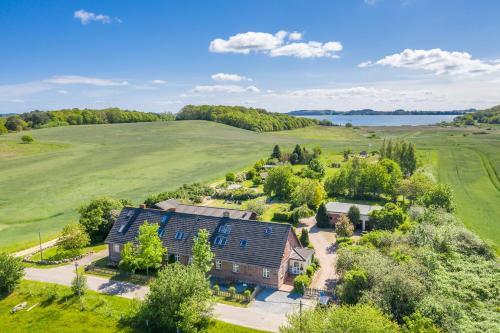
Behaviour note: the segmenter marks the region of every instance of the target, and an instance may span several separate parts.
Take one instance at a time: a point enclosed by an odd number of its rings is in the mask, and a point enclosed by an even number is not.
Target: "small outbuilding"
[[[365,231],[366,227],[366,223],[369,220],[371,212],[382,208],[381,206],[376,206],[361,204],[357,204],[341,202],[328,202],[326,205],[327,212],[329,217],[330,223],[333,226],[341,216],[346,216],[351,206],[355,206],[359,209],[360,213],[360,222],[362,226],[362,231]]]

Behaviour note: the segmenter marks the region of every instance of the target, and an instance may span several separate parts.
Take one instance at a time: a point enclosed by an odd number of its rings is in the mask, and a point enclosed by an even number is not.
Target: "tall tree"
[[[358,225],[360,220],[360,211],[358,207],[354,205],[351,205],[349,209],[347,215],[348,218],[353,225]]]
[[[72,223],[65,226],[62,231],[61,235],[58,240],[58,246],[59,246],[66,250],[79,250],[86,246],[90,243],[90,239],[88,235],[81,224]]]
[[[294,207],[298,207],[305,204],[311,209],[316,209],[321,202],[322,202],[326,195],[323,185],[319,181],[310,179],[303,179],[294,189],[291,198],[292,203]]]
[[[158,233],[158,225],[155,223],[151,224],[146,221],[139,227],[139,231],[137,239],[138,243],[136,254],[139,261],[139,269],[146,269],[148,276],[149,274],[149,268],[153,268],[158,269],[162,264],[163,260],[167,253],[166,249],[163,245]]]
[[[269,171],[268,176],[264,184],[264,192],[270,196],[274,195],[279,197],[283,199],[289,199],[295,186],[296,181],[291,168],[288,166],[280,166],[273,168]]]
[[[326,228],[330,227],[330,221],[326,207],[324,203],[321,203],[318,209],[317,213],[315,217],[316,221],[316,225],[320,228]]]
[[[197,237],[193,245],[192,254],[192,265],[196,267],[205,274],[209,272],[212,267],[214,255],[211,249],[209,241],[209,232],[205,229],[199,229],[198,232]]]
[[[282,155],[279,145],[275,145],[273,149],[273,151],[271,155],[272,158],[275,158],[279,160],[281,159]]]
[[[123,201],[122,201],[107,197],[102,197],[90,201],[90,202],[80,207],[79,211],[80,215],[80,219],[79,221],[85,229],[87,233],[90,237],[92,242],[95,243],[103,241],[109,233],[119,211],[123,206]]]

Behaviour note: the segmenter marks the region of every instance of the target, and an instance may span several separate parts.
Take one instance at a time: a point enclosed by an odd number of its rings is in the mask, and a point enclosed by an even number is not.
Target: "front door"
[[[293,265],[292,270],[292,274],[295,275],[299,275],[300,273],[300,269],[299,264],[298,262],[294,262]]]

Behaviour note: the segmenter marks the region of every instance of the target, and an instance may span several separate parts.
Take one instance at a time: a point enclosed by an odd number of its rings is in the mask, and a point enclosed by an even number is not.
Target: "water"
[[[450,122],[458,115],[320,115],[318,116],[303,116],[305,117],[320,120],[325,119],[329,120],[338,125],[344,125],[349,122],[355,126],[400,126],[405,125],[409,126],[428,125],[433,125],[443,121]]]

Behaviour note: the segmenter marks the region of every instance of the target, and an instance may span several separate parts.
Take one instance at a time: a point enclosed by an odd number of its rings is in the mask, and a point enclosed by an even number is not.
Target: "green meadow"
[[[84,202],[97,196],[108,195],[130,199],[137,204],[143,201],[148,194],[175,188],[185,183],[214,181],[223,177],[226,172],[242,170],[259,158],[267,156],[275,143],[290,149],[297,143],[313,146],[319,144],[330,156],[349,147],[355,151],[379,149],[383,137],[402,138],[415,142],[426,167],[430,169],[439,181],[449,183],[455,190],[458,217],[471,229],[498,247],[500,243],[500,184],[498,176],[500,172],[500,129],[494,129],[478,135],[478,129],[465,129],[430,127],[387,127],[352,129],[333,127],[313,127],[273,133],[257,133],[206,121],[178,121],[168,122],[78,126],[52,128],[30,131],[36,142],[29,144],[20,144],[21,133],[0,136],[0,249],[13,251],[36,243],[40,231],[44,240],[55,236],[63,225],[78,218],[77,209]]]

